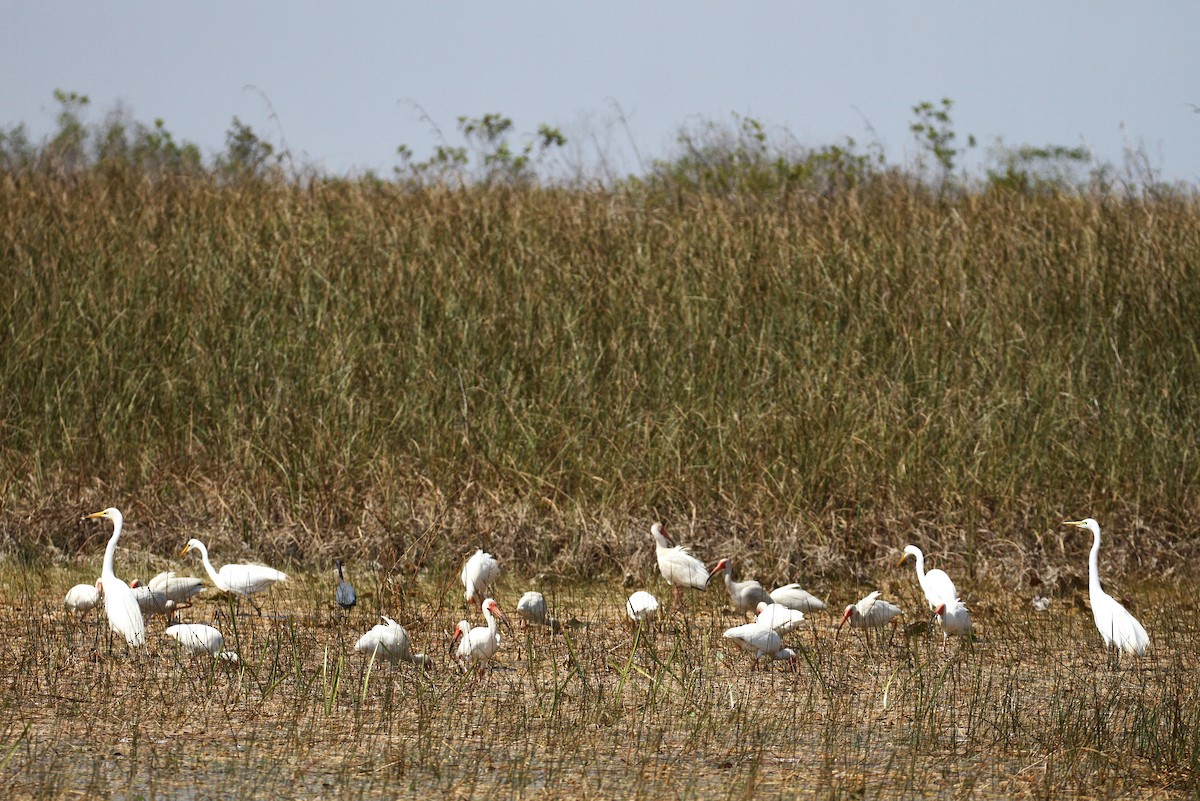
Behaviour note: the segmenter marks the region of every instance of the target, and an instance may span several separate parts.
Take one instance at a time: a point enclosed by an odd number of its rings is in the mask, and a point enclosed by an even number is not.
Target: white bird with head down
[[[458,642],[457,655],[460,660],[468,664],[478,664],[482,672],[483,663],[493,660],[501,644],[501,639],[498,629],[498,623],[502,620],[507,627],[508,622],[495,600],[487,597],[481,606],[482,612],[487,622],[486,626],[472,628],[466,620],[460,621],[456,627],[451,647]]]
[[[204,588],[203,580],[196,577],[179,577],[172,570],[156,574],[147,584],[149,588],[161,593],[168,599],[174,602],[177,608],[184,605],[190,605],[190,599],[202,592]]]
[[[639,590],[631,594],[627,601],[626,612],[629,619],[635,623],[650,622],[657,618],[659,610],[659,604],[657,600],[651,593]]]
[[[755,656],[753,665],[756,669],[760,659],[765,656],[777,660],[788,660],[794,665],[798,655],[790,648],[784,648],[780,636],[773,628],[757,623],[749,623],[725,630],[723,637],[732,641]]]
[[[500,567],[498,562],[491,554],[479,549],[468,559],[461,570],[460,577],[465,589],[464,596],[468,603],[477,606],[485,599],[500,574]]]
[[[826,606],[824,602],[801,588],[799,584],[792,583],[777,588],[770,593],[771,602],[796,610],[808,613],[825,610]]]
[[[404,627],[389,617],[381,616],[384,623],[376,625],[359,639],[353,648],[359,653],[373,653],[392,662],[405,661],[427,668],[432,661],[423,653],[412,654],[409,634]]]
[[[902,614],[902,610],[897,606],[881,599],[881,591],[874,591],[854,604],[847,606],[835,634],[835,641],[840,636],[840,632],[844,624],[849,623],[852,628],[881,628],[890,623],[894,628],[897,624],[896,617]]]
[[[805,618],[803,611],[791,609],[780,604],[760,602],[756,608],[756,622],[769,627],[781,634],[790,632],[798,628]]]
[[[934,611],[934,616],[944,632],[943,652],[948,648],[948,639],[950,635],[969,636],[972,632],[972,625],[968,608],[959,599],[955,598],[939,605]]]
[[[754,614],[760,603],[772,603],[770,596],[759,582],[755,580],[747,580],[739,582],[733,580],[731,560],[722,557],[711,571],[711,576],[715,576],[719,572],[724,572],[724,581],[727,592],[735,609],[740,612]]]
[[[214,585],[221,591],[246,598],[261,614],[261,610],[250,596],[270,589],[275,583],[288,580],[288,576],[283,572],[267,566],[256,564],[224,564],[219,572],[212,566],[206,546],[199,539],[191,538],[180,555],[186,555],[191,549],[200,552],[203,565]]]
[[[1118,657],[1121,652],[1139,656],[1144,655],[1149,644],[1149,637],[1143,626],[1117,601],[1102,590],[1098,570],[1098,560],[1101,532],[1099,524],[1092,517],[1079,521],[1065,521],[1068,525],[1089,530],[1094,537],[1089,559],[1089,598],[1096,626],[1106,646],[1106,650],[1113,648],[1117,649]]]
[[[104,599],[105,611],[112,629],[125,638],[128,645],[136,647],[145,644],[145,624],[133,590],[124,582],[115,576],[113,566],[116,546],[122,531],[123,517],[119,510],[111,507],[99,512],[88,515],[83,519],[102,518],[111,520],[115,527],[106,547],[100,581]]]
[[[545,625],[547,621],[547,607],[545,599],[541,592],[534,591],[526,591],[518,602],[517,607],[517,614],[528,624]]]
[[[64,600],[65,608],[78,614],[83,614],[98,606],[101,602],[101,594],[99,588],[99,580],[95,585],[79,584],[72,587],[68,592]]]
[[[710,575],[707,567],[686,548],[675,544],[660,524],[656,522],[651,526],[651,533],[656,545],[656,559],[661,574],[673,589],[674,602],[678,603],[680,586],[701,590],[706,588]]]
[[[206,655],[223,660],[233,662],[239,661],[238,655],[233,652],[221,650],[223,646],[223,636],[219,630],[206,624],[177,624],[167,627],[165,633],[177,641],[191,656]]]
[[[157,614],[170,618],[177,605],[162,592],[147,586],[142,586],[136,578],[128,582],[144,618],[150,618]]]

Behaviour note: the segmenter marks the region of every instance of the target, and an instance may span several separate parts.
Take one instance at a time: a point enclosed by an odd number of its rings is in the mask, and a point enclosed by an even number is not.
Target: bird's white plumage
[[[824,610],[827,606],[824,602],[801,588],[799,584],[792,583],[777,588],[770,593],[771,602],[779,604],[788,608],[805,612],[812,612]]]
[[[656,545],[656,559],[661,575],[677,592],[679,587],[688,587],[702,591],[706,587],[710,574],[706,566],[685,547],[673,544],[660,523],[654,523],[650,529]]]
[[[916,574],[921,587],[931,610],[935,610],[941,605],[958,599],[958,594],[954,583],[946,573],[938,568],[926,572],[924,565],[924,557],[921,549],[913,545],[907,545],[904,549],[904,556],[901,563],[910,555],[914,557]]]
[[[498,620],[504,617],[494,599],[488,598],[482,603],[482,611],[487,623],[484,627],[471,628],[467,620],[460,621],[455,631],[455,641],[459,641],[457,651],[459,659],[470,664],[492,660],[499,649],[501,642],[501,638],[498,628]]]
[[[760,603],[771,603],[771,597],[757,580],[734,581],[732,577],[732,565],[730,559],[722,558],[713,569],[711,575],[715,575],[719,572],[723,572],[725,587],[733,605],[739,612],[754,613]]]
[[[134,596],[144,617],[151,617],[155,615],[170,616],[177,604],[164,593],[147,586],[138,586],[131,583]]]
[[[1089,530],[1093,536],[1093,543],[1089,557],[1089,598],[1096,626],[1107,648],[1116,648],[1123,652],[1139,656],[1144,655],[1149,645],[1148,634],[1138,620],[1116,600],[1103,591],[1099,578],[1098,566],[1101,532],[1099,524],[1092,517],[1079,521],[1067,521],[1069,525]]]
[[[528,623],[543,625],[547,622],[547,608],[545,598],[539,591],[526,591],[518,602],[517,607],[518,615]]]
[[[214,585],[222,591],[245,597],[270,589],[275,583],[288,580],[288,576],[281,571],[267,566],[256,564],[224,564],[219,571],[215,570],[210,560],[206,546],[199,540],[194,538],[189,540],[182,554],[194,549],[200,553],[203,565]]]
[[[85,613],[98,606],[101,602],[101,592],[95,585],[79,584],[72,587],[68,592],[64,600],[64,607],[75,613]]]
[[[132,589],[123,581],[115,576],[113,566],[116,546],[123,528],[123,516],[119,510],[111,507],[102,511],[87,516],[87,518],[102,518],[111,520],[115,526],[106,548],[100,582],[104,600],[105,610],[111,628],[123,637],[130,646],[136,647],[145,644],[145,626],[143,617]]]
[[[203,624],[176,624],[166,628],[165,633],[176,641],[192,656],[205,655],[230,661],[238,662],[238,655],[232,652],[222,652],[223,642],[223,636],[219,630],[209,625]]]
[[[627,601],[626,610],[629,619],[635,622],[650,622],[657,618],[659,610],[659,604],[657,600],[651,593],[639,590],[631,594]]]
[[[420,665],[428,665],[429,659],[424,653],[412,654],[409,634],[404,627],[389,617],[381,616],[384,622],[376,625],[359,639],[354,646],[355,650],[362,653],[373,653],[392,662],[405,661]]]
[[[756,622],[772,629],[781,634],[793,631],[804,621],[805,617],[802,611],[794,609],[775,603],[760,602],[756,608]]]
[[[149,588],[161,593],[177,604],[184,604],[204,590],[203,580],[197,577],[178,577],[172,570],[156,574],[147,584]]]
[[[464,586],[464,597],[469,603],[478,604],[486,597],[499,576],[500,568],[498,561],[491,554],[479,549],[465,563],[460,574],[460,579]]]
[[[765,656],[775,659],[795,659],[795,653],[790,649],[784,649],[780,636],[773,628],[757,623],[750,623],[727,629],[722,636],[734,642],[743,649],[755,655],[755,661]]]
[[[887,601],[881,600],[881,591],[874,591],[854,604],[847,606],[844,612],[842,620],[838,627],[839,633],[842,626],[848,622],[852,628],[878,628],[884,626],[903,613],[899,607]]]
[[[968,608],[958,599],[953,599],[942,604],[935,610],[937,621],[942,628],[945,636],[955,635],[960,636],[970,635],[972,626]]]

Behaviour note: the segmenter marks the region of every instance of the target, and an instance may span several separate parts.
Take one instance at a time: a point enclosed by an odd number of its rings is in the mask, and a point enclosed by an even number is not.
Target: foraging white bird
[[[507,619],[494,599],[486,598],[481,607],[487,626],[472,628],[466,620],[460,621],[456,628],[451,647],[458,641],[457,654],[460,660],[471,664],[478,663],[482,671],[482,663],[493,659],[501,644],[501,639],[498,629],[498,622],[502,621],[508,626]]]
[[[800,623],[804,621],[805,617],[802,611],[789,608],[780,604],[761,602],[756,606],[756,622],[771,628],[780,634],[790,632],[799,627]]]
[[[219,590],[246,598],[261,614],[261,610],[251,597],[253,594],[269,590],[276,582],[288,580],[288,576],[283,572],[267,566],[256,564],[225,564],[219,571],[215,570],[210,560],[206,546],[199,540],[194,538],[189,540],[180,556],[185,555],[192,549],[200,553],[203,565],[213,583]]]
[[[517,605],[518,615],[528,624],[546,625],[547,620],[547,608],[545,598],[539,591],[528,591],[522,596]]]
[[[969,636],[972,631],[972,626],[968,608],[958,599],[953,599],[940,604],[934,612],[934,616],[944,632],[943,652],[948,648],[948,639],[950,635]]]
[[[732,566],[730,560],[726,558],[721,558],[711,571],[711,576],[715,576],[719,572],[723,572],[726,589],[736,610],[740,612],[754,614],[757,607],[760,603],[771,603],[771,597],[757,580],[748,580],[740,582],[734,581],[732,577]]]
[[[854,604],[847,606],[835,634],[835,640],[840,636],[840,632],[844,624],[848,622],[852,628],[881,628],[890,623],[894,628],[897,624],[896,617],[902,614],[902,610],[897,606],[891,603],[880,599],[881,591],[874,591]]]
[[[903,565],[909,555],[915,557],[915,568],[918,581],[924,593],[931,610],[935,610],[944,603],[948,603],[959,598],[955,585],[948,575],[940,569],[934,569],[926,572],[924,566],[924,557],[921,549],[913,545],[907,545],[899,564]]]
[[[649,622],[656,619],[659,611],[659,604],[657,600],[651,593],[639,590],[631,594],[626,605],[626,611],[630,620],[634,622]]]
[[[101,594],[97,585],[79,584],[72,587],[68,592],[64,600],[65,608],[78,614],[86,613],[100,604],[101,600]]]
[[[163,593],[147,586],[142,586],[136,578],[128,582],[142,613],[145,618],[151,617],[157,614],[169,617],[173,614],[176,604]]]
[[[731,640],[745,650],[755,655],[753,666],[757,668],[760,659],[765,656],[778,660],[788,660],[794,664],[798,654],[790,648],[784,648],[780,636],[773,628],[757,623],[749,623],[728,629],[724,632],[723,637]]]
[[[238,655],[233,652],[221,650],[223,646],[223,636],[219,630],[209,625],[203,624],[176,624],[166,628],[165,633],[174,639],[192,656],[206,655],[227,661],[234,662],[240,661]]]
[[[344,579],[342,559],[337,559],[336,563],[338,574],[338,582],[335,593],[335,599],[338,606],[344,610],[348,610],[354,607],[357,602],[357,596],[354,587]]]
[[[710,575],[707,567],[686,548],[675,544],[660,524],[656,522],[651,526],[651,533],[656,543],[656,559],[660,572],[668,584],[672,586],[674,601],[678,603],[680,586],[701,590],[706,588]]]
[[[169,600],[174,601],[177,607],[182,605],[189,604],[191,598],[204,591],[204,584],[202,579],[195,577],[179,577],[172,570],[156,574],[147,584],[148,587],[165,595]]]
[[[491,554],[479,549],[468,559],[461,570],[460,577],[465,589],[464,596],[468,603],[478,606],[485,599],[500,573],[500,567],[498,562]]]
[[[1100,546],[1100,527],[1096,520],[1087,518],[1080,521],[1066,521],[1065,524],[1091,531],[1094,539],[1089,558],[1089,598],[1096,626],[1106,646],[1106,651],[1110,648],[1117,648],[1121,652],[1143,656],[1149,644],[1149,637],[1143,626],[1118,602],[1102,590],[1098,570],[1098,557]]]
[[[771,602],[796,610],[807,612],[823,611],[827,604],[801,588],[799,584],[793,583],[776,588],[770,594]]]
[[[117,508],[110,508],[88,515],[83,519],[102,518],[111,520],[115,527],[106,547],[100,581],[104,598],[105,610],[111,628],[124,637],[129,646],[142,646],[145,642],[145,624],[137,601],[131,588],[115,576],[113,565],[116,547],[123,527],[123,516]]]
[[[376,625],[361,637],[354,646],[355,650],[362,653],[374,653],[392,662],[405,661],[427,668],[432,662],[424,653],[412,654],[409,635],[404,627],[389,617],[381,616],[384,622]]]

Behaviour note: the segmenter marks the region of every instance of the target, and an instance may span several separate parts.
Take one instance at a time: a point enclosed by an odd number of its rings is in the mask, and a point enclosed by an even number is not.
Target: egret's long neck
[[[925,573],[923,553],[919,550],[914,553],[915,565],[915,569],[919,582],[923,587],[925,580]]]
[[[1093,545],[1090,552],[1089,561],[1089,588],[1090,594],[1094,594],[1102,592],[1098,572],[1098,557],[1100,546],[1100,533],[1097,529],[1094,533]]]
[[[206,547],[202,543],[195,547],[200,553],[203,565],[214,584],[220,587],[221,585],[218,575],[211,562]]]
[[[102,569],[102,576],[105,577],[115,578],[114,565],[115,550],[122,531],[123,523],[122,519],[114,519],[114,531],[107,544],[104,557]]]

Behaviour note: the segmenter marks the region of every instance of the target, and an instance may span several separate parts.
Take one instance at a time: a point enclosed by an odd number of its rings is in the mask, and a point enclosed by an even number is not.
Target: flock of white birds
[[[675,543],[658,522],[651,527],[659,572],[671,587],[677,609],[682,587],[703,591],[719,572],[733,606],[738,612],[753,615],[755,621],[727,629],[723,636],[754,656],[753,668],[762,660],[781,660],[796,665],[797,650],[784,646],[782,636],[800,628],[806,614],[826,609],[823,602],[793,582],[769,592],[756,580],[734,581],[731,560],[721,558],[711,570],[688,549]],[[157,614],[170,618],[205,588],[202,579],[176,576],[172,571],[158,574],[144,587],[116,578],[113,561],[123,525],[122,513],[114,507],[84,517],[110,519],[115,527],[106,547],[101,574],[95,585],[81,584],[71,588],[64,601],[67,608],[82,614],[103,603],[110,626],[132,648],[146,643],[145,618]],[[501,572],[497,559],[479,549],[465,563],[460,574],[466,602],[481,612],[486,625],[473,627],[465,618],[457,624],[451,644],[461,665],[482,668],[496,658],[501,646],[500,624],[511,627],[491,592]],[[1143,656],[1150,641],[1143,626],[1118,602],[1101,589],[1098,573],[1100,527],[1093,518],[1065,523],[1092,532],[1093,540],[1089,561],[1089,593],[1095,624],[1108,650]],[[950,577],[941,569],[926,570],[923,551],[914,545],[904,547],[901,565],[912,555],[917,579],[930,609],[929,624],[942,627],[944,652],[952,635],[969,636],[972,630],[970,614]],[[262,613],[252,597],[289,578],[283,572],[259,564],[227,564],[215,570],[205,544],[190,538],[181,555],[196,551],[213,585],[221,592],[244,598]],[[427,667],[433,662],[423,653],[413,653],[408,631],[393,619],[383,615],[383,622],[364,634],[354,646],[357,651],[394,662],[404,661]],[[834,640],[847,622],[852,628],[877,629],[897,625],[902,610],[875,591],[844,609]],[[165,629],[186,653],[237,662],[238,654],[224,650],[221,631],[207,624],[175,623]],[[528,624],[560,629],[560,622],[548,615],[544,595],[530,590],[517,602],[517,614]],[[625,613],[637,625],[653,623],[660,615],[660,603],[651,593],[639,589],[627,599]],[[352,608],[358,600],[355,591],[345,579],[340,559],[335,600],[342,609]]]

